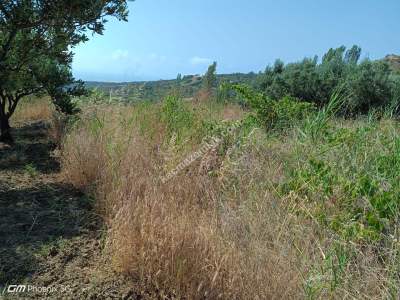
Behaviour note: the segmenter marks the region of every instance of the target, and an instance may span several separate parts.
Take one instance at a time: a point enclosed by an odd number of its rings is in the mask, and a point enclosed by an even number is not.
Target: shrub
[[[311,114],[315,109],[313,104],[300,101],[294,98],[287,96],[277,101],[271,99],[264,93],[257,92],[247,85],[233,85],[234,90],[245,98],[249,107],[254,110],[259,123],[268,129],[283,129],[291,127]]]
[[[346,89],[351,93],[351,97],[349,97],[349,112],[353,114],[358,113],[366,113],[373,108],[384,108],[390,105],[392,97],[392,88],[390,78],[390,70],[388,65],[384,62],[372,62],[368,60],[365,60],[355,68],[347,75],[345,83],[346,85]]]
[[[231,99],[233,98],[232,91],[230,87],[230,84],[226,82],[221,82],[217,90],[216,98],[217,102],[222,103],[227,103],[229,99]]]
[[[398,213],[399,205],[398,196],[400,189],[396,174],[400,169],[400,140],[398,129],[393,123],[385,124],[384,120],[377,123],[375,121],[358,128],[333,128],[325,131],[325,135],[318,136],[314,139],[302,144],[301,148],[305,148],[309,150],[300,150],[301,161],[291,171],[290,179],[283,187],[285,193],[296,191],[297,194],[311,201],[312,210],[321,223],[335,231],[345,239],[369,241],[379,241],[383,238],[383,234],[394,230],[398,221]]]
[[[277,118],[277,122],[276,127],[279,128],[289,128],[299,123],[297,122],[304,120],[316,111],[314,104],[308,102],[304,102],[289,96],[284,96],[280,101],[275,102],[274,109],[276,113]]]
[[[174,134],[178,135],[177,136],[177,141],[181,140],[184,133],[186,131],[193,125],[194,119],[193,113],[187,108],[182,98],[175,96],[167,96],[163,103],[162,110],[162,119],[166,124],[168,133],[170,137]]]
[[[391,111],[396,114],[399,115],[400,115],[400,75],[395,75],[397,76],[393,76],[393,85],[392,90],[393,88],[393,94],[392,101],[390,107]]]
[[[330,49],[323,57],[322,61],[318,63],[318,57],[304,59],[300,62],[284,65],[280,60],[276,61],[274,67],[267,67],[266,70],[259,80],[259,86],[268,96],[274,100],[278,100],[287,95],[297,98],[303,101],[315,103],[318,107],[322,107],[328,103],[331,96],[337,88],[344,85],[349,95],[350,95],[348,109],[341,113],[347,113],[351,115],[355,115],[360,113],[365,114],[372,108],[382,110],[391,105],[397,96],[396,84],[395,83],[389,67],[386,62],[365,60],[359,64],[361,50],[357,45],[348,50],[343,46],[336,49]]]

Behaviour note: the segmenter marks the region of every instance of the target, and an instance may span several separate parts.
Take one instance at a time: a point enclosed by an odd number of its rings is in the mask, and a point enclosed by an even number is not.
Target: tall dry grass
[[[97,112],[96,116],[85,120],[66,138],[63,150],[63,169],[68,179],[79,188],[92,187],[97,198],[97,207],[104,217],[109,228],[108,247],[115,269],[156,287],[165,290],[178,297],[186,297],[190,299],[219,298],[257,299],[298,297],[302,290],[302,274],[307,266],[296,258],[295,249],[290,245],[294,241],[312,244],[304,229],[291,228],[292,220],[286,209],[277,203],[277,199],[261,187],[241,192],[242,196],[231,200],[229,193],[222,193],[221,180],[197,173],[198,163],[164,185],[160,180],[163,169],[163,154],[159,152],[161,140],[150,142],[140,134],[135,126],[127,127],[115,125],[115,114]],[[250,161],[243,158],[242,163],[252,174],[235,175],[265,181],[271,174],[273,178],[280,175],[260,172],[260,156]],[[272,170],[279,167],[268,155],[262,157]],[[129,124],[129,114],[120,115],[119,124]],[[261,151],[252,155],[261,155]],[[282,215],[286,221],[282,223]]]
[[[295,131],[282,137],[269,137],[260,130],[253,131],[244,142],[229,149],[211,175],[198,172],[199,162],[195,163],[164,185],[161,180],[168,159],[164,150],[170,143],[165,125],[154,111],[160,108],[153,105],[152,109],[140,110],[138,115],[136,108],[100,107],[86,113],[64,140],[62,160],[64,174],[74,185],[95,194],[98,212],[103,216],[108,228],[106,248],[112,268],[148,285],[149,289],[162,290],[171,298],[204,299],[258,299],[347,298],[380,299],[398,295],[396,265],[398,261],[398,245],[388,237],[381,246],[350,243],[324,227],[314,214],[311,200],[294,191],[284,195],[278,188],[286,180],[288,166],[298,166],[299,144],[305,153],[312,153],[312,146],[299,143]],[[190,145],[183,148],[189,151],[197,145]]]
[[[20,101],[15,112],[11,118],[11,123],[15,124],[33,121],[37,121],[46,120],[46,121],[51,120],[54,112],[54,108],[50,101],[47,97],[37,98],[29,97]]]

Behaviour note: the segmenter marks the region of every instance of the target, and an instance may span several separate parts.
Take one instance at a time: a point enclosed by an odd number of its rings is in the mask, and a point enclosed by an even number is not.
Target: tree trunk
[[[12,144],[14,143],[14,139],[12,137],[10,130],[11,128],[9,124],[9,118],[8,118],[4,116],[0,116],[0,142],[3,142],[8,144]]]

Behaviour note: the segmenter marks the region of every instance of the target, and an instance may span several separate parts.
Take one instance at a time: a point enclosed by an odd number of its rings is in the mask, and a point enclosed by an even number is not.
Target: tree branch
[[[10,94],[6,94],[1,96],[2,99],[4,97],[8,102],[9,103],[8,108],[8,112],[5,111],[5,103],[4,98],[2,104],[4,108],[4,115],[8,118],[12,116],[19,102],[23,97],[34,94],[38,92],[43,89],[43,86],[39,86],[41,87],[38,87],[26,90],[21,90],[17,91],[14,95]]]

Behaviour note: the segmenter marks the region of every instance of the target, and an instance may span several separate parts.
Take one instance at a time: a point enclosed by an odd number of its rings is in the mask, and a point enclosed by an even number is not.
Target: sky
[[[176,78],[177,74],[202,74],[213,61],[218,61],[217,73],[261,71],[278,58],[286,62],[294,62],[306,57],[321,56],[331,47],[359,45],[363,50],[363,57],[378,59],[388,54],[400,54],[400,0],[281,0],[277,1],[267,0],[138,0],[129,3],[129,22],[110,20],[103,35],[91,36],[89,41],[76,47],[73,68],[73,72],[76,78],[85,80],[118,82],[166,79]]]

